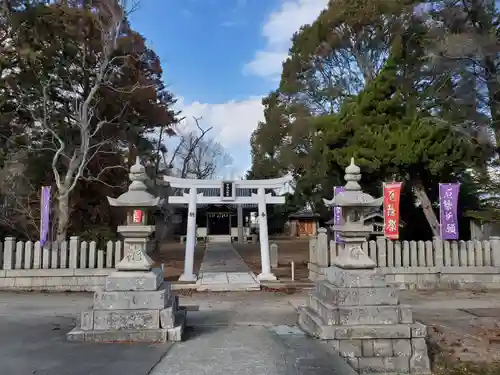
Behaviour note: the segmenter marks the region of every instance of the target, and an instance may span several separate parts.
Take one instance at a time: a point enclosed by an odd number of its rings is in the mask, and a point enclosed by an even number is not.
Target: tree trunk
[[[484,63],[486,68],[486,76],[489,99],[489,103],[492,122],[492,126],[495,133],[496,143],[496,150],[500,155],[500,92],[499,75],[494,61],[490,58],[486,58]]]
[[[61,243],[66,240],[67,233],[67,229],[69,224],[69,195],[65,193],[66,194],[60,194],[57,198],[58,203],[57,204],[56,214],[57,219],[57,223],[56,242]]]
[[[426,218],[432,230],[433,236],[438,237],[440,236],[440,224],[434,211],[432,207],[432,204],[425,191],[425,189],[421,181],[414,182],[415,194],[419,200],[421,204]]]

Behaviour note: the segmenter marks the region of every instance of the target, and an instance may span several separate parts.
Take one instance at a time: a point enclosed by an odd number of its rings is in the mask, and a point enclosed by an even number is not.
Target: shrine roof
[[[293,219],[313,219],[318,218],[321,216],[320,215],[309,209],[305,208],[289,215],[288,218]]]

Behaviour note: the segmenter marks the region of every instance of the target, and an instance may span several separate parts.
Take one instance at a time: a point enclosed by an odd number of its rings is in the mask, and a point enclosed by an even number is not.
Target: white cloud
[[[233,160],[232,165],[223,173],[229,173],[235,178],[243,177],[251,162],[250,157],[250,138],[258,123],[264,119],[263,112],[263,107],[261,103],[262,97],[254,96],[242,101],[232,101],[217,104],[194,102],[190,103],[186,103],[182,97],[179,98],[176,107],[183,112],[181,115],[186,118],[178,127],[179,132],[188,132],[196,129],[196,124],[193,118],[202,118],[198,121],[203,129],[213,127],[209,134],[224,147]],[[167,147],[175,147],[178,141],[176,136],[167,141]]]
[[[262,34],[266,40],[266,45],[264,49],[256,52],[254,59],[244,66],[244,72],[263,77],[274,79],[280,75],[283,61],[287,56],[293,34],[298,31],[301,26],[312,23],[320,13],[328,5],[328,0],[283,0],[279,10],[271,13],[263,25]]]
[[[181,97],[177,104],[179,108],[182,112],[182,116],[186,118],[180,126],[189,129],[194,129],[195,125],[193,117],[202,118],[199,122],[203,128],[214,127],[211,131],[213,137],[226,148],[231,148],[244,146],[249,144],[250,137],[259,122],[263,120],[263,107],[261,103],[262,98],[255,96],[242,101],[231,101],[220,104],[214,104],[195,102],[187,104]]]

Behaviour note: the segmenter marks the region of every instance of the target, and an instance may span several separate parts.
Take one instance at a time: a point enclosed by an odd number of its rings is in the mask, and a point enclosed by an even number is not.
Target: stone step
[[[334,331],[332,326],[326,325],[318,314],[310,308],[306,306],[299,306],[297,310],[299,314],[298,319],[298,324],[301,329],[310,335],[322,339],[334,339]]]
[[[354,287],[352,288],[338,287],[325,280],[323,280],[316,283],[316,293],[325,301],[334,305],[350,306],[365,305],[397,305],[399,302],[398,289],[394,287],[384,287],[374,288],[368,287],[358,288]]]
[[[85,331],[78,328],[75,328],[67,334],[68,341],[80,341],[101,342],[105,343],[122,342],[157,343],[162,343],[175,340],[168,340],[168,329],[131,330],[116,330],[112,331],[108,330],[97,330]]]
[[[351,340],[355,339],[359,340],[376,339],[396,339],[419,338],[425,338],[427,335],[427,330],[424,324],[417,322],[409,324],[400,324],[388,325],[384,324],[374,325],[326,325],[320,316],[310,308],[305,306],[298,307],[299,317],[298,324],[306,332],[312,336],[327,340]]]
[[[261,291],[261,286],[257,283],[220,283],[214,284],[211,283],[207,284],[201,284],[197,286],[197,291],[215,291],[219,292],[240,291]]]
[[[315,293],[317,292],[309,293],[309,298],[308,302],[311,309],[313,311],[322,319],[326,325],[334,325],[339,323],[338,312],[338,308],[334,305],[330,304],[326,302]]]
[[[390,324],[409,323],[413,323],[411,307],[406,305],[374,305],[352,306],[336,306],[326,302],[314,292],[309,295],[309,307],[318,314],[327,325],[345,324],[350,325]]]

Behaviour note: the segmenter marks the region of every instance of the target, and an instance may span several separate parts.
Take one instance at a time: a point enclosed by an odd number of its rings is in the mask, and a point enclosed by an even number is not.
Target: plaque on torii
[[[236,189],[234,181],[223,181],[221,182],[220,195],[221,201],[234,201],[236,198]]]

